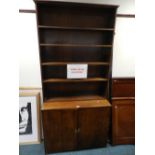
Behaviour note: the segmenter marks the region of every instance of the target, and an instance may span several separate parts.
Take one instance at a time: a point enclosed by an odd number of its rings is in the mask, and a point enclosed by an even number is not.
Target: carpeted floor
[[[108,145],[107,147],[103,148],[94,149],[78,151],[67,152],[59,153],[47,154],[50,155],[135,155],[135,146],[133,145],[122,145],[114,146]],[[19,146],[19,155],[45,155],[44,150],[44,146],[42,142],[41,144],[27,145],[23,145]]]

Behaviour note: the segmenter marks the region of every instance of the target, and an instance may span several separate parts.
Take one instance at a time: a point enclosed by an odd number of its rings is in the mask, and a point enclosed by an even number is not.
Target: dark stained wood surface
[[[116,78],[118,79],[113,79],[112,86],[112,129],[112,143],[113,145],[124,144],[134,144],[135,142],[135,79],[133,78]]]
[[[78,137],[78,149],[86,149],[96,147],[102,147],[106,146],[107,142],[107,138],[109,127],[110,111],[110,107],[106,106],[108,107],[99,108],[95,108],[79,109],[78,112],[78,127],[80,131],[79,130]]]
[[[76,111],[74,110],[67,110],[63,111],[61,110],[57,110],[55,111],[42,111],[42,115],[43,125],[44,136],[45,152],[48,153],[54,152],[63,151],[75,150],[77,145],[77,136],[75,133],[75,129],[77,128],[76,119],[77,121],[76,115]]]
[[[37,13],[38,24],[39,40],[41,67],[42,73],[43,97],[44,101],[53,98],[57,97],[82,96],[101,96],[105,98],[109,99],[109,78],[111,78],[111,71],[113,38],[114,34],[115,24],[115,18],[117,6],[109,5],[100,5],[90,4],[62,2],[46,1],[36,1]],[[91,62],[91,67],[89,63],[88,64],[88,78],[83,80],[68,80],[66,76],[67,71],[66,66],[56,65],[54,67],[51,65],[42,65],[42,64],[46,63],[50,64],[55,63],[59,64],[60,63],[73,62],[78,63],[83,62]],[[102,63],[107,63],[107,66],[92,66],[92,64]]]
[[[73,104],[66,102],[58,102],[53,104],[53,106],[52,107],[52,102],[50,103],[44,103],[44,109],[42,109],[42,113],[43,127],[44,134],[45,152],[47,153],[65,151],[80,149],[92,148],[95,147],[102,147],[106,145],[109,126],[109,118],[111,105],[106,101],[102,101],[98,103],[98,101],[94,102],[95,101],[90,101],[90,105],[88,105],[88,101],[81,101],[80,100],[81,104],[76,104],[78,102],[74,100]],[[66,108],[63,108],[63,104],[64,106]],[[73,108],[74,103],[75,105]]]
[[[72,100],[73,96],[75,98],[79,98],[81,96],[90,96],[90,98],[97,99],[99,95],[100,96],[103,98],[107,98],[105,92],[106,94],[107,88],[107,81],[97,81],[95,82],[66,82],[62,83],[58,82],[52,83],[44,83],[44,89],[43,87],[44,97],[44,101],[55,99],[64,98],[65,100],[65,98],[69,99],[70,97]],[[97,98],[94,98],[96,96]]]
[[[135,95],[135,82],[134,78],[113,78],[112,83],[112,97],[134,97]]]
[[[80,3],[51,1],[45,0],[35,0],[37,13],[37,23],[39,40],[40,62],[42,79],[43,93],[43,99],[44,103],[42,108],[43,120],[43,126],[45,141],[45,149],[46,153],[89,148],[106,146],[109,124],[110,112],[111,105],[108,100],[110,96],[109,94],[109,90],[111,75],[113,40],[115,29],[115,21],[117,6],[113,5],[104,5]],[[67,70],[65,66],[66,62],[73,62],[77,63],[84,62],[88,62],[88,79],[79,79],[73,80],[67,79],[66,74]],[[41,65],[45,63],[49,65]]]
[[[125,99],[127,100],[113,100],[112,103],[113,120],[112,124],[113,128],[113,144],[134,144],[135,136],[135,107],[134,100],[130,99],[132,100]]]

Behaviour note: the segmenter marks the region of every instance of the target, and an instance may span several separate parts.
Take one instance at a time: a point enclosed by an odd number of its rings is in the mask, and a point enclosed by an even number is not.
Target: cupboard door
[[[106,145],[107,141],[108,129],[109,125],[110,111],[110,107],[104,107],[100,108],[93,108],[79,109],[78,112],[78,149],[90,148],[97,147],[101,147]]]
[[[73,110],[45,110],[43,111],[42,112],[43,125],[44,137],[45,149],[46,153],[56,152],[61,151],[72,150],[76,149],[76,136],[75,132],[76,126],[76,112]]]
[[[129,100],[125,99],[127,100],[113,100],[112,103],[112,135],[113,141],[112,139],[113,144],[133,144],[135,139],[135,107],[134,100]]]
[[[77,139],[76,135],[77,137],[75,130],[76,132],[77,124],[77,114],[75,110],[62,110],[61,115],[61,122],[62,128],[61,132],[62,140],[62,150],[65,151],[71,150],[75,150],[77,146]]]

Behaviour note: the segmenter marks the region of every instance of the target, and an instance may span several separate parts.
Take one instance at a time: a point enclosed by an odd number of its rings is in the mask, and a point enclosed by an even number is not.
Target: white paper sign
[[[67,78],[70,79],[76,79],[87,78],[87,76],[88,64],[68,64],[67,67]]]

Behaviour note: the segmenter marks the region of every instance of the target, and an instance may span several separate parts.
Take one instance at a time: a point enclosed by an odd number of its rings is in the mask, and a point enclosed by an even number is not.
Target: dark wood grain
[[[79,109],[78,114],[78,126],[79,130],[78,137],[78,149],[86,149],[96,147],[102,147],[106,146],[107,142],[108,131],[109,127],[110,111],[110,107],[104,108],[97,108],[89,109],[91,108],[85,109]]]
[[[73,62],[77,63],[78,62],[105,62],[105,61],[109,63],[111,56],[112,48],[101,47],[89,46],[85,47],[75,46],[43,46],[39,47],[41,48],[40,55],[41,53],[41,61],[44,62]]]
[[[90,148],[106,146],[109,128],[110,110],[111,106],[108,101],[110,97],[110,81],[112,73],[112,58],[113,40],[115,29],[115,22],[117,6],[113,5],[102,5],[82,3],[62,2],[43,0],[35,0],[37,13],[37,21],[39,45],[40,61],[42,79],[43,93],[43,99],[44,103],[42,108],[43,120],[43,126],[45,141],[45,149],[46,153]],[[67,79],[67,63],[88,63],[88,77],[85,79]]]
[[[93,95],[101,96],[105,98],[106,98],[106,91],[107,87],[106,87],[108,82],[106,81],[98,81],[94,82],[66,82],[62,83],[58,82],[54,83],[44,83],[44,90],[43,88],[44,94],[44,101],[48,99],[52,99],[59,97],[68,97],[68,98],[73,96],[77,97],[84,96],[95,96]]]
[[[112,87],[112,97],[134,97],[135,95],[135,82],[134,78],[113,78]]]
[[[62,65],[62,62],[59,66],[59,63],[55,64],[57,65],[46,65],[42,66],[43,76],[43,82],[49,82],[48,78],[49,79],[53,79],[53,83],[55,78],[55,82],[63,82],[63,78],[65,83],[65,79],[67,83],[67,65]],[[87,77],[89,78],[85,79],[85,83],[87,81],[107,81],[109,68],[109,65],[101,65],[103,64],[99,65],[98,64],[94,65],[89,65],[89,62],[88,65],[88,73]],[[74,82],[74,80],[70,80],[70,82]],[[74,62],[73,64],[79,64]],[[103,70],[101,73],[100,70]],[[70,64],[69,62],[68,64]],[[81,64],[83,64],[82,62]],[[55,74],[56,73],[58,74]],[[82,79],[81,80],[82,82]],[[80,83],[80,80],[79,81]]]
[[[40,32],[41,36],[42,36],[40,40],[41,41],[41,45],[46,44],[46,45],[50,45],[50,44],[54,46],[54,44],[61,43],[65,45],[66,46],[70,46],[75,45],[76,46],[82,45],[80,46],[89,45],[107,45],[111,45],[112,43],[112,41],[113,31],[106,31],[102,32],[98,31],[91,31],[91,34],[89,30],[82,31],[78,30],[70,30],[50,29],[41,29]],[[73,36],[77,36],[74,38],[73,40]],[[51,36],[53,37],[50,37]],[[61,44],[60,45],[61,47]]]
[[[76,112],[73,110],[62,111],[60,108],[59,110],[53,111],[47,110],[49,111],[42,111],[43,124],[44,138],[45,149],[46,153],[56,152],[60,151],[64,151],[75,150],[76,148],[76,138],[77,138],[75,133],[76,125]]]
[[[113,128],[113,144],[134,144],[135,142],[135,107],[134,100],[125,99],[123,100],[112,100],[112,106],[113,120],[112,124]]]
[[[41,64],[46,62],[50,63],[63,62],[78,62],[105,62],[109,64],[108,67],[98,66],[96,67],[92,66],[88,66],[88,79],[84,81],[85,80],[73,80],[75,81],[67,80],[63,80],[65,82],[74,82],[78,81],[81,82],[73,87],[73,84],[66,85],[57,83],[62,81],[51,79],[54,78],[66,78],[66,67],[64,67],[57,65],[53,67],[49,66],[42,66],[42,72],[44,92],[44,100],[48,98],[54,97],[67,96],[77,96],[81,94],[84,95],[98,95],[102,94],[104,97],[108,98],[109,84],[102,83],[102,89],[97,82],[90,83],[88,84],[90,78],[98,79],[102,79],[102,80],[95,80],[98,81],[102,81],[104,79],[108,79],[111,75],[112,53],[112,48],[115,22],[115,18],[117,6],[105,5],[88,5],[81,3],[77,3],[51,2],[36,1],[38,22],[39,42],[40,48]],[[87,81],[87,84],[82,83]]]
[[[97,147],[102,147],[106,145],[107,141],[107,135],[109,127],[109,118],[111,105],[110,104],[107,100],[91,100],[89,101],[78,101],[47,102],[43,104],[42,111],[44,137],[45,149],[46,153],[66,151],[79,149],[83,149]]]
[[[112,84],[112,127],[112,143],[113,145],[120,144],[134,144],[135,142],[135,79],[133,78],[114,78]]]

